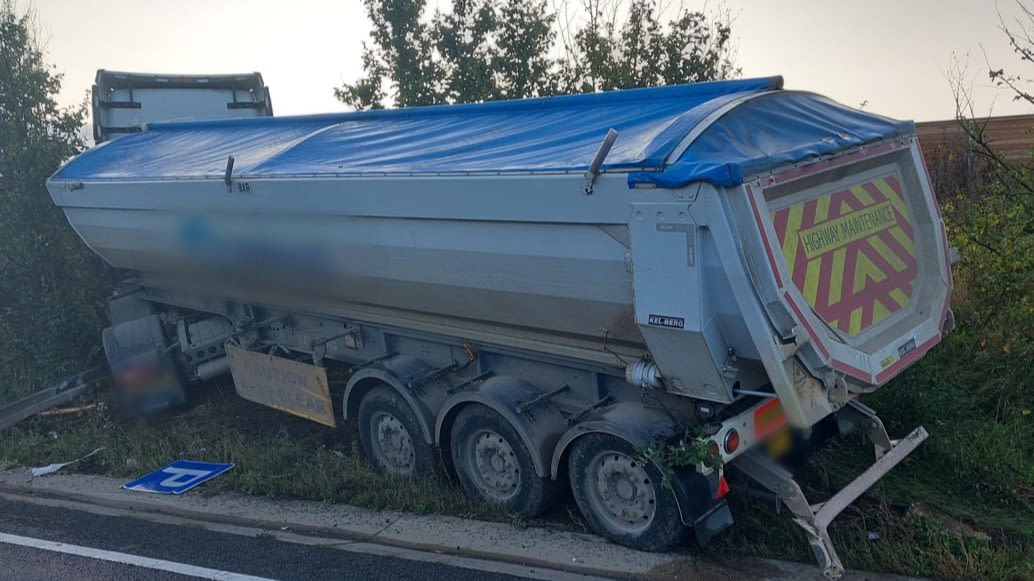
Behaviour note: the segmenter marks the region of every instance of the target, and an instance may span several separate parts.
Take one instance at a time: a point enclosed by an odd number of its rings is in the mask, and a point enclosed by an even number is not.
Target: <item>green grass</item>
[[[328,428],[239,399],[226,381],[201,387],[194,406],[147,420],[120,420],[107,411],[107,391],[91,394],[84,399],[102,404],[96,409],[69,416],[37,417],[23,422],[6,432],[0,452],[0,468],[63,462],[80,457],[100,446],[105,451],[68,469],[128,479],[145,474],[179,458],[236,463],[235,469],[204,485],[205,494],[231,490],[269,498],[297,498],[427,514],[458,514],[501,520],[509,517],[492,507],[472,503],[442,477],[427,479],[389,478],[376,473],[362,459],[353,425]]]
[[[842,559],[850,568],[951,579],[1034,579],[1034,456],[1034,421],[1017,406],[1018,413],[999,416],[984,406],[983,395],[966,373],[961,373],[958,361],[973,361],[963,353],[968,343],[964,337],[952,337],[914,368],[864,401],[880,413],[892,437],[902,437],[918,425],[925,425],[931,437],[837,519],[829,530]],[[803,536],[785,515],[776,515],[772,502],[733,494],[732,503],[737,524],[718,540],[721,547],[757,555],[807,561],[811,556]],[[815,456],[797,475],[812,502],[823,500],[851,480],[873,460],[873,448],[858,435],[839,440]]]
[[[1029,416],[1019,414],[1016,425],[991,422],[967,409],[963,385],[948,381],[937,373],[952,356],[950,345],[865,402],[880,410],[892,435],[902,435],[921,423],[932,433],[929,440],[835,521],[830,533],[849,568],[953,579],[1034,579],[1034,508],[1030,476],[1032,461]],[[374,473],[362,459],[352,422],[331,429],[238,399],[228,381],[207,384],[194,393],[194,406],[147,420],[120,420],[107,411],[107,390],[88,394],[85,399],[102,405],[77,415],[30,418],[9,431],[0,450],[0,468],[61,462],[80,457],[97,447],[106,447],[102,453],[65,470],[106,475],[130,480],[179,458],[236,463],[236,468],[203,486],[205,495],[231,491],[275,499],[292,498],[428,514],[444,514],[571,530],[586,530],[570,500],[544,519],[518,520],[492,507],[469,502],[458,488],[442,476],[429,479],[394,479]],[[748,483],[731,473],[734,493],[730,497],[737,523],[703,552],[737,553],[810,562],[812,558],[802,533],[784,511],[777,515],[772,502],[744,495]],[[847,482],[872,461],[872,449],[859,438],[849,436],[819,453],[800,473],[800,479],[812,502],[820,500]]]

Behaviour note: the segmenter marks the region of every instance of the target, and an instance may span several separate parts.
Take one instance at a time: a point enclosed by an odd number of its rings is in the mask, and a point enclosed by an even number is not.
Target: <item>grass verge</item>
[[[178,458],[237,463],[235,469],[203,486],[203,494],[233,491],[270,498],[293,498],[429,514],[442,514],[585,531],[571,500],[546,517],[529,523],[512,518],[493,507],[470,502],[443,476],[427,479],[398,479],[374,473],[362,459],[353,423],[331,429],[238,399],[227,379],[196,390],[192,407],[144,421],[120,421],[107,411],[105,390],[85,397],[99,406],[77,415],[32,418],[8,431],[0,455],[0,468],[68,461],[101,446],[104,452],[68,469],[129,479],[145,474]],[[913,370],[867,402],[882,410],[892,435],[901,435],[919,423],[926,424],[933,437],[841,516],[830,531],[848,568],[952,579],[1034,579],[1034,564],[1028,555],[1034,547],[1034,511],[1028,478],[1001,479],[1003,470],[1011,474],[1016,467],[1003,468],[972,460],[1004,429],[966,423],[965,410],[945,403],[960,400],[955,387],[930,374],[938,368],[936,359]],[[809,562],[812,558],[803,535],[784,512],[776,514],[774,503],[744,494],[747,483],[733,475],[732,504],[737,523],[703,553],[736,553]],[[855,437],[834,443],[799,472],[802,484],[813,501],[832,493],[871,461],[872,450]],[[1023,460],[1025,452],[1019,448],[1015,456]]]
[[[99,407],[76,415],[31,418],[7,431],[0,454],[0,468],[63,462],[80,457],[94,448],[105,447],[103,452],[68,469],[129,479],[152,471],[180,458],[237,464],[233,470],[208,483],[201,489],[208,495],[230,490],[271,498],[294,498],[430,514],[449,514],[500,519],[506,516],[492,507],[470,503],[441,476],[429,479],[391,478],[376,474],[362,458],[353,424],[331,429],[238,399],[227,379],[211,383],[195,391],[193,406],[146,420],[122,420],[109,413],[106,390],[83,397]]]
[[[842,514],[830,528],[831,537],[849,568],[949,579],[1034,579],[1034,423],[1021,413],[1009,418],[990,417],[969,377],[958,375],[961,342],[950,338],[943,346],[865,402],[879,412],[892,437],[902,437],[918,425],[925,425],[931,437]],[[722,547],[767,556],[806,561],[811,555],[802,535],[784,514],[776,515],[773,503],[741,495],[731,498],[737,523],[720,542]],[[873,460],[873,448],[859,435],[851,435],[822,450],[796,475],[812,502],[823,500],[846,484]]]

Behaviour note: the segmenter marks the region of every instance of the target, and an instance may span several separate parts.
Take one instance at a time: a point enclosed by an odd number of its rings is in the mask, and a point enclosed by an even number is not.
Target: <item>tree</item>
[[[1020,12],[1019,16],[1012,25],[1006,23],[1000,12],[1001,28],[1006,36],[1010,45],[1022,64],[1034,65],[1034,4],[1029,6],[1021,0],[1017,0],[1016,4]],[[1007,88],[1010,92],[1013,99],[1019,101],[1024,101],[1034,106],[1034,95],[1029,88],[1032,82],[1030,78],[1006,72],[1005,68],[990,68],[989,73],[990,80],[1000,88]]]
[[[449,12],[436,11],[429,19],[425,16],[426,0],[363,0],[372,25],[371,44],[363,44],[363,77],[334,90],[338,99],[357,109],[483,101],[723,79],[738,75],[731,56],[731,28],[727,17],[710,18],[702,12],[683,9],[665,23],[656,0],[584,0],[580,6],[585,21],[577,24],[550,11],[545,0],[455,0]],[[563,3],[563,14],[570,14]]]
[[[44,186],[45,179],[63,162],[83,148],[80,132],[85,118],[85,105],[62,110],[55,101],[62,79],[47,63],[34,30],[30,13],[16,14],[11,0],[0,3],[0,208],[0,322],[0,400],[8,399],[72,371],[97,349],[101,317],[99,302],[105,276],[99,260],[83,246],[49,196]]]
[[[950,242],[957,247],[963,260],[954,270],[956,289],[954,306],[960,328],[953,342],[965,346],[966,371],[980,371],[980,381],[973,390],[1001,421],[1013,421],[1034,407],[1034,397],[1028,388],[1034,377],[1034,297],[1034,152],[1028,153],[1026,160],[1004,155],[987,129],[989,118],[977,114],[964,59],[955,59],[948,75],[956,101],[958,125],[963,138],[949,159],[947,175],[938,180]],[[1003,20],[1001,28],[1019,61],[1010,67],[988,63],[988,78],[1012,98],[1034,105],[1029,74],[1015,72],[1034,63],[1034,1],[1018,0],[1019,18],[1009,24]],[[1034,434],[1027,421],[1025,429]]]
[[[657,3],[651,0],[631,0],[624,21],[618,25],[617,8],[621,5],[605,0],[586,0],[583,6],[588,15],[587,25],[575,32],[564,63],[566,92],[585,92],[705,81],[729,78],[740,74],[731,61],[731,26],[727,19],[709,19],[704,13],[682,9],[665,26],[661,23]]]
[[[434,104],[438,102],[440,88],[436,86],[440,75],[437,62],[429,57],[432,47],[428,27],[420,20],[424,10],[424,0],[364,0],[372,26],[371,37],[376,49],[370,47],[364,43],[362,58],[367,77],[352,85],[347,85],[335,91],[338,98],[346,102],[356,103],[357,108],[380,108],[383,94],[383,78],[388,75],[394,82],[396,102],[401,106]]]

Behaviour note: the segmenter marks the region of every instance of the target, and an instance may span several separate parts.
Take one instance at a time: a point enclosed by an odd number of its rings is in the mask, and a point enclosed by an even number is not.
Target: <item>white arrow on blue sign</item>
[[[234,467],[232,463],[227,464],[200,462],[185,460],[177,460],[169,465],[156,471],[123,485],[123,489],[162,494],[181,494],[202,483]]]

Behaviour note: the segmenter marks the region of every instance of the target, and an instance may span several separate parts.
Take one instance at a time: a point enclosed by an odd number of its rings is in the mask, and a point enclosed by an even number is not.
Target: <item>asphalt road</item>
[[[220,576],[220,572],[282,580],[356,579],[472,581],[486,579],[515,580],[521,577],[437,564],[279,541],[266,535],[247,536],[209,531],[200,528],[157,523],[135,518],[108,516],[0,499],[0,580],[24,581],[35,580],[170,580],[196,578],[198,573],[209,578],[231,580],[231,576]],[[65,554],[52,547],[38,548],[54,541],[85,549],[62,547],[82,554]],[[145,566],[116,563],[106,559],[123,559],[122,554],[143,559]],[[186,567],[197,567],[191,575],[171,572],[184,571]],[[101,550],[101,555],[93,554],[92,550]]]

